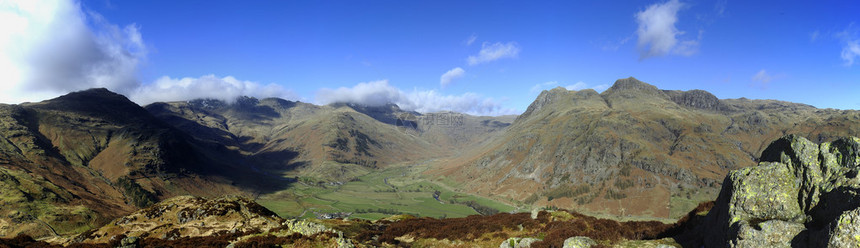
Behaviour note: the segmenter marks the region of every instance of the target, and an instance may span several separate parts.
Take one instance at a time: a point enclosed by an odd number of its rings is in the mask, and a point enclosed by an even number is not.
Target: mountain
[[[311,182],[341,183],[395,164],[420,161],[455,154],[464,148],[484,141],[509,125],[510,117],[477,117],[453,113],[423,114],[401,110],[395,105],[373,107],[344,104],[321,106],[272,98],[260,100],[244,96],[231,103],[203,99],[185,102],[155,103],[143,108],[123,96],[104,89],[92,89],[72,93],[42,102],[0,106],[0,205],[0,237],[22,233],[42,237],[73,234],[101,225],[113,218],[177,195],[216,197],[224,194],[257,195],[283,190],[299,178]]]
[[[672,220],[685,214],[702,201],[714,199],[723,185],[722,177],[729,171],[753,166],[762,161],[769,141],[791,134],[819,143],[860,134],[860,112],[817,108],[808,105],[771,100],[721,99],[703,90],[662,90],[634,78],[622,79],[601,94],[593,90],[571,91],[561,88],[543,91],[521,116],[485,117],[449,112],[424,113],[402,110],[397,105],[368,106],[340,103],[322,106],[273,98],[241,97],[232,102],[204,99],[137,106],[123,96],[104,89],[85,90],[37,103],[0,106],[0,220],[0,236],[10,237],[22,232],[40,238],[72,235],[102,225],[115,218],[175,196],[216,197],[229,194],[251,197],[279,213],[300,216],[353,213],[364,218],[378,218],[405,208],[420,216],[430,210],[434,216],[484,214],[537,207],[574,209],[591,214],[609,214],[623,217],[646,216]]]
[[[228,152],[212,155],[217,156],[232,153],[234,158],[223,158],[227,160],[236,160],[272,175],[292,177],[311,177],[331,182],[338,181],[343,182],[377,169],[393,164],[448,156],[464,148],[481,142],[499,132],[509,125],[510,117],[477,117],[451,112],[422,114],[399,109],[396,105],[372,106],[339,103],[322,106],[273,98],[261,99],[243,97],[232,103],[215,100],[200,100],[150,104],[146,109],[165,122],[174,126],[200,141]]]
[[[699,201],[713,199],[719,189],[722,177],[730,170],[754,165],[769,141],[787,134],[796,134],[817,142],[832,141],[835,137],[858,135],[860,131],[860,111],[818,109],[808,105],[771,100],[719,99],[706,91],[698,90],[685,91],[663,90],[631,77],[616,81],[612,87],[599,94],[593,90],[569,91],[561,87],[542,92],[528,108],[505,132],[475,152],[440,163],[430,173],[440,178],[456,181],[461,190],[519,203],[579,209],[616,215],[631,215],[675,218],[692,209]]]
[[[860,140],[856,137],[840,137],[834,141],[817,144],[797,135],[786,135],[770,143],[761,155],[759,165],[733,170],[726,175],[716,201],[704,202],[674,223],[664,223],[656,221],[628,221],[622,222],[585,215],[570,210],[536,209],[530,213],[502,213],[486,216],[475,215],[462,218],[418,218],[406,215],[395,215],[375,221],[348,218],[342,219],[282,219],[264,207],[247,198],[232,196],[205,198],[186,196],[175,197],[111,221],[107,225],[73,236],[37,241],[23,234],[9,239],[0,238],[0,246],[21,247],[267,247],[277,246],[306,247],[515,247],[830,247],[857,247],[860,243],[857,222],[860,217],[860,182],[857,178],[860,162]]]
[[[3,190],[0,194],[0,237],[24,232],[37,236],[61,235],[79,232],[100,225],[108,220],[174,195],[185,194],[212,196],[228,193],[241,193],[240,189],[218,175],[220,165],[199,155],[194,144],[188,142],[186,135],[156,118],[123,96],[104,89],[94,89],[73,93],[43,102],[17,105],[0,105],[0,186]]]

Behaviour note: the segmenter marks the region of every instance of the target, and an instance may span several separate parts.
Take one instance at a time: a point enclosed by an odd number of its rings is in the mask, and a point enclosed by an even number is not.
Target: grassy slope
[[[356,213],[351,217],[370,219],[376,219],[389,216],[393,213],[379,213],[378,209],[393,210],[398,213],[439,218],[444,217],[462,217],[479,213],[469,207],[461,204],[450,204],[451,200],[456,200],[461,202],[473,200],[502,212],[512,211],[514,208],[506,204],[469,194],[454,192],[435,182],[423,178],[419,173],[427,168],[422,166],[395,165],[383,170],[363,175],[356,180],[339,185],[324,184],[320,185],[304,182],[295,184],[288,189],[270,194],[261,196],[257,201],[282,216],[288,216],[313,217],[315,211],[320,213],[349,212]],[[433,198],[433,193],[437,190],[441,192],[440,197],[441,202]],[[371,210],[366,213],[357,213],[360,210]]]

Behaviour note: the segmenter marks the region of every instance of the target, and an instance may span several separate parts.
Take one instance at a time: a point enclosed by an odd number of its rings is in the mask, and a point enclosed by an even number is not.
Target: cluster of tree
[[[394,209],[386,209],[378,208],[376,209],[357,209],[356,208],[355,213],[378,213],[390,215],[396,215],[403,214],[403,212],[398,211]]]
[[[133,205],[137,207],[142,208],[152,205],[156,202],[156,195],[151,192],[144,189],[132,179],[124,176],[117,179],[116,186],[118,186],[126,197]]]
[[[471,208],[480,214],[485,216],[492,215],[499,213],[500,212],[496,209],[483,205],[473,200],[467,201],[462,201],[452,200],[451,203],[454,204],[459,204],[467,206]]]
[[[621,192],[618,192],[612,189],[608,189],[605,195],[604,196],[605,199],[623,199],[627,197],[627,195]]]
[[[619,179],[616,179],[614,183],[614,186],[619,189],[626,189],[631,187],[634,186],[634,183],[632,179],[627,179],[623,180]]]
[[[551,190],[546,192],[547,200],[550,201],[557,198],[561,198],[565,197],[569,198],[573,198],[590,192],[591,188],[587,185],[581,185],[576,187],[568,186],[562,186]]]

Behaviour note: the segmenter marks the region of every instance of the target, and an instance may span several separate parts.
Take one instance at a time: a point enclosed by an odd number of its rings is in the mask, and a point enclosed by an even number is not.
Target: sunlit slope
[[[293,177],[311,177],[327,181],[345,181],[391,164],[448,156],[465,148],[484,141],[503,130],[509,123],[505,117],[478,117],[454,113],[433,113],[424,115],[414,112],[400,110],[397,106],[392,104],[375,107],[346,104],[335,104],[322,106],[273,98],[259,100],[254,98],[240,98],[234,104],[216,100],[200,100],[151,104],[146,108],[156,116],[201,141],[240,157],[245,165],[274,175]],[[455,124],[427,120],[435,115],[456,116],[462,121]]]
[[[122,96],[103,89],[93,89],[74,93],[42,102],[0,106],[0,185],[3,189],[0,223],[0,235],[12,235],[21,232],[39,236],[74,233],[102,224],[109,219],[178,194],[214,195],[237,192],[237,188],[215,176],[213,165],[195,155],[196,148],[185,140],[183,134],[155,118],[142,108]]]
[[[551,205],[568,208],[579,208],[615,214],[674,217],[693,208],[696,200],[712,198],[727,170],[754,165],[766,142],[788,134],[798,134],[816,141],[828,141],[838,136],[857,135],[860,130],[860,112],[816,109],[812,106],[778,101],[737,99],[720,100],[704,90],[674,91],[661,90],[632,78],[618,80],[609,90],[599,94],[593,90],[571,91],[560,88],[542,92],[523,114],[501,136],[478,152],[440,163],[432,174],[455,181],[460,188],[481,194],[528,204]]]

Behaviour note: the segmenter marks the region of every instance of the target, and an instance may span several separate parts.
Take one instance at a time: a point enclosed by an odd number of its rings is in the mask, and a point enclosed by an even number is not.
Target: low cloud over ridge
[[[252,96],[261,98],[270,97],[274,97],[293,100],[300,99],[295,93],[276,84],[262,84],[255,82],[239,80],[231,76],[220,78],[213,75],[208,75],[197,78],[186,77],[181,79],[164,76],[149,84],[143,85],[128,93],[129,98],[136,103],[143,105],[155,102],[178,101],[183,101],[201,98],[209,98],[232,102],[240,96]]]
[[[137,72],[147,59],[148,50],[139,26],[135,24],[123,26],[113,24],[97,13],[82,10],[80,3],[73,0],[50,0],[20,1],[15,0],[0,4],[0,43],[0,103],[16,103],[49,99],[74,91],[103,87],[126,96],[141,105],[162,101],[181,101],[199,98],[210,98],[233,102],[238,96],[276,97],[294,100],[301,99],[294,92],[276,84],[266,84],[238,79],[231,76],[222,77],[211,75],[178,78],[163,76],[151,82],[142,83]],[[319,90],[317,100],[323,103],[338,102],[350,102],[371,105],[394,103],[405,109],[423,112],[431,112],[447,110],[479,115],[518,114],[516,110],[503,108],[499,101],[473,93],[457,95],[444,95],[434,90],[405,92],[390,85],[386,80],[359,84],[351,88],[325,89]],[[479,55],[470,57],[475,64],[516,56],[520,49],[514,42],[490,44],[485,42]],[[465,74],[465,70],[457,66],[440,77],[440,84],[446,85]]]
[[[496,115],[519,114],[515,110],[502,107],[499,102],[491,98],[486,98],[474,93],[467,93],[460,95],[443,95],[433,90],[405,92],[389,84],[387,80],[360,83],[350,88],[342,87],[335,89],[322,89],[317,92],[316,100],[318,104],[343,103],[352,103],[370,106],[380,106],[390,103],[397,104],[400,108],[425,113],[441,111],[453,111],[476,115]]]

